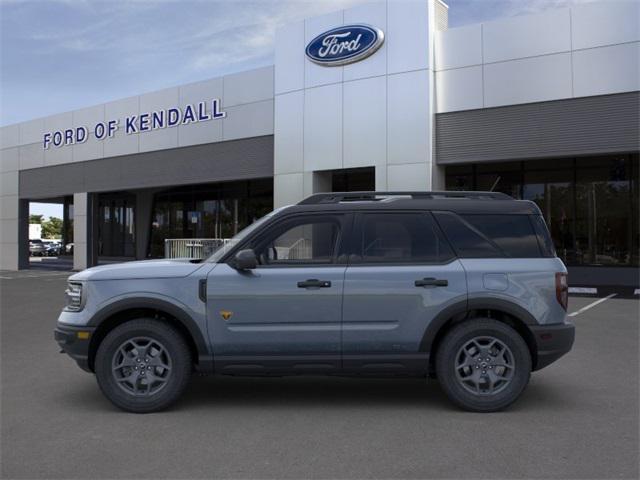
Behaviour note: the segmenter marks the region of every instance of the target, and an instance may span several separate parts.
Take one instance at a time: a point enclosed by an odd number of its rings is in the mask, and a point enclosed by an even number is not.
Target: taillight
[[[568,305],[568,277],[567,273],[561,272],[555,273],[555,280],[556,296],[557,300],[566,312]]]

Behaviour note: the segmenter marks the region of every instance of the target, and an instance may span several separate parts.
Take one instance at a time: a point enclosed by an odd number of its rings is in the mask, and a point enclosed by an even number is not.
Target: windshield
[[[257,220],[239,232],[211,255],[211,256],[206,259],[206,262],[211,262],[216,263],[232,249],[254,231],[266,222],[269,218],[288,207],[280,207]]]

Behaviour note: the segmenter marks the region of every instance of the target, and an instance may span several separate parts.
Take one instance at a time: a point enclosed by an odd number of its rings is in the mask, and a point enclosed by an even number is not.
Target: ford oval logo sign
[[[323,33],[312,40],[306,47],[306,55],[311,61],[324,66],[338,66],[359,61],[374,53],[384,43],[384,34],[382,30],[366,25],[358,24],[339,27]]]

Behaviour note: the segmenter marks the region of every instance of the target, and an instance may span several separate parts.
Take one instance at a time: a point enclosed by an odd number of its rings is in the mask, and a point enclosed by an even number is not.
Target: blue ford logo
[[[306,47],[306,55],[312,61],[323,66],[337,66],[360,61],[375,52],[384,43],[384,33],[380,29],[360,24],[340,27],[325,32],[313,39]]]

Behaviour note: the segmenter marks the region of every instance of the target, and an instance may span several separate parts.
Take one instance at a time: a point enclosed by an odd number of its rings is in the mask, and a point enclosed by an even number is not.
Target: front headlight
[[[82,284],[69,282],[66,291],[65,289],[66,305],[63,310],[75,312],[81,311],[83,307],[82,296]]]

